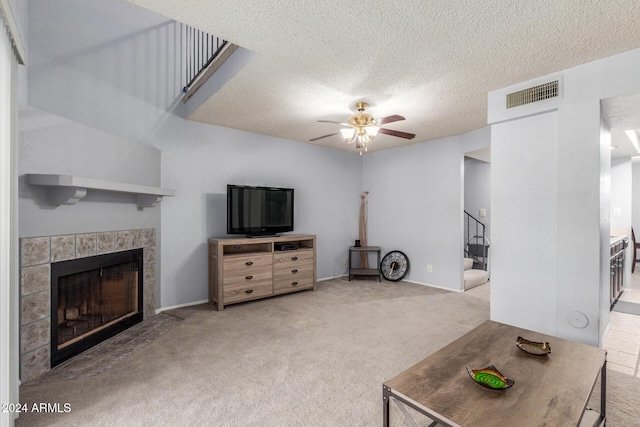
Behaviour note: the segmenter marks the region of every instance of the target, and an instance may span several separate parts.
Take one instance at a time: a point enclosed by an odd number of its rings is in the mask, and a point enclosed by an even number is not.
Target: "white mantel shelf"
[[[175,196],[174,190],[169,189],[125,183],[95,179],[70,175],[54,174],[26,174],[26,180],[28,184],[49,187],[50,202],[54,205],[71,205],[76,203],[87,195],[87,190],[95,190],[133,194],[137,194],[137,203],[139,208],[152,207],[159,203],[164,196]]]

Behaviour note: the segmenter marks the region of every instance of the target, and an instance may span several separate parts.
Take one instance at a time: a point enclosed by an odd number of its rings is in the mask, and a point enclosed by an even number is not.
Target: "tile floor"
[[[612,311],[610,315],[610,327],[604,342],[603,348],[607,350],[607,363],[608,369],[615,370],[626,374],[635,376],[640,378],[640,316]],[[640,267],[631,277],[630,289],[626,289],[619,298],[622,301],[634,302],[640,304]],[[470,289],[464,293],[468,295],[484,299],[489,300],[490,287],[489,283]]]

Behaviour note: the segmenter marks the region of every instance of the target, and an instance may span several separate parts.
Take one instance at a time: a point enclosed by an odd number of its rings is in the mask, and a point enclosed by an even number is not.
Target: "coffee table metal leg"
[[[388,427],[389,425],[389,407],[390,393],[390,389],[387,387],[383,385],[383,427]]]
[[[411,426],[412,427],[418,427],[417,425],[402,403],[395,399],[393,400],[404,415],[406,420]],[[430,427],[432,426],[431,424]]]
[[[602,419],[601,425],[605,426],[606,420],[606,368],[607,362],[606,364],[606,357],[601,370],[601,409],[600,407],[601,421]]]

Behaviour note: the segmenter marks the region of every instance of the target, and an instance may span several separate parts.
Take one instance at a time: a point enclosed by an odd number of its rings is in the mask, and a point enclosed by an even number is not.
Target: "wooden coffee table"
[[[480,326],[383,384],[383,426],[389,426],[389,406],[391,399],[396,402],[414,426],[404,405],[411,407],[434,421],[431,425],[458,426],[503,425],[508,426],[603,426],[605,422],[606,378],[606,350],[492,321],[487,321]],[[480,369],[493,365],[505,376],[516,382],[512,387],[502,390],[487,389],[472,380],[465,368]],[[531,356],[514,345],[518,336],[534,341],[550,343],[552,353],[546,356]],[[587,403],[599,376],[601,380],[600,414],[587,408]]]

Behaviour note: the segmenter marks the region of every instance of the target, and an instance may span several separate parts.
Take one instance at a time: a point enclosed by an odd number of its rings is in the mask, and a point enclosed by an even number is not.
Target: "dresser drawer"
[[[314,285],[314,277],[312,269],[311,271],[302,272],[294,274],[275,276],[273,282],[274,294],[278,294],[295,291],[303,289],[311,289]]]
[[[255,281],[248,283],[233,285],[225,285],[223,289],[223,298],[224,304],[229,304],[271,295],[273,294],[273,287],[271,278],[265,280]]]
[[[274,254],[273,259],[274,266],[278,266],[282,264],[288,264],[309,263],[313,264],[314,254],[312,250],[297,250],[295,251],[290,251],[278,252]]]
[[[223,279],[223,288],[255,282],[270,281],[273,276],[272,266],[264,266],[259,268],[253,268],[249,270],[233,273],[235,274],[227,274]]]
[[[242,272],[249,269],[268,266],[273,264],[273,255],[268,253],[264,254],[257,254],[227,257],[224,258],[224,274],[232,274],[236,272]]]
[[[250,280],[257,281],[270,279],[272,276],[272,254],[260,255],[240,256],[236,256],[224,259],[223,270],[223,287],[230,285],[236,285],[243,284]]]
[[[293,264],[287,263],[274,265],[273,273],[276,280],[280,277],[285,276],[308,273],[313,273],[313,262],[306,262],[304,263],[297,263]]]

